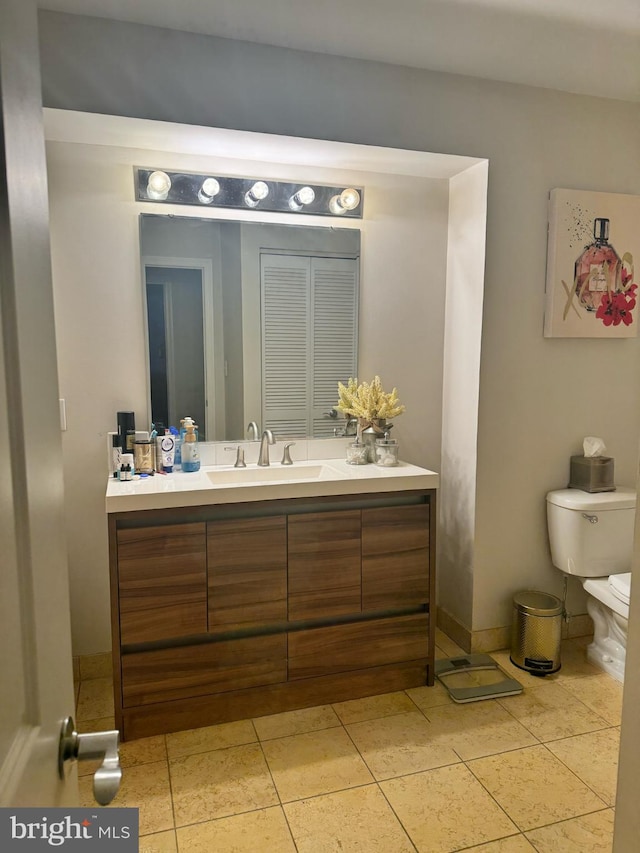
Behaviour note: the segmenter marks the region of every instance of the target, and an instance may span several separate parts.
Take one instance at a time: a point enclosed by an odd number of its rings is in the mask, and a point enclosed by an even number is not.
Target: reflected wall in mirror
[[[146,334],[152,421],[178,426],[180,419],[190,415],[198,423],[201,440],[243,441],[250,421],[273,430],[277,437],[329,437],[344,424],[330,415],[337,400],[337,383],[357,374],[360,233],[357,229],[289,225],[141,214],[140,235],[147,324]]]

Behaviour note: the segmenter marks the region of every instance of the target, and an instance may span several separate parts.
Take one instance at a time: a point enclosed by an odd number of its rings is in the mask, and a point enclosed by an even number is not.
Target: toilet
[[[624,681],[624,675],[629,609],[629,602],[636,502],[636,490],[620,487],[610,492],[590,493],[576,489],[563,489],[549,492],[546,497],[548,530],[553,564],[566,574],[578,577],[588,595],[587,610],[594,623],[594,639],[586,651],[589,661],[620,681]]]

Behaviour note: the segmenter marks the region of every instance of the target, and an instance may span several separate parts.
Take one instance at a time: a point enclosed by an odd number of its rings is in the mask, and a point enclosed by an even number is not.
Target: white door
[[[0,185],[0,440],[2,444],[0,487],[0,806],[77,806],[77,779],[72,771],[64,782],[58,775],[58,742],[63,719],[73,713],[73,693],[61,449],[59,425],[56,357],[49,246],[46,174],[35,3],[30,0],[0,0],[0,108],[1,112]]]

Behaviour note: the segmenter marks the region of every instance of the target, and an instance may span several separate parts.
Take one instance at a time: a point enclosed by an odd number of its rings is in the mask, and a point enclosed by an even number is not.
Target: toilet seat
[[[630,602],[631,572],[608,576],[609,583],[612,593],[621,600],[624,604],[629,605]]]
[[[628,620],[629,616],[629,605],[624,603],[621,598],[614,594],[611,586],[609,577],[593,578],[583,579],[583,588],[591,595],[620,616]],[[619,575],[611,576],[611,578],[621,576]]]

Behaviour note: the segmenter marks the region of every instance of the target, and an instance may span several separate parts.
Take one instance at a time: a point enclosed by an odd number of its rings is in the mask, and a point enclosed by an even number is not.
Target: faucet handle
[[[235,464],[234,462],[234,467],[239,468],[245,468],[246,464],[244,455],[245,453],[244,449],[240,444],[236,447],[224,447],[224,450],[236,450],[237,454]]]
[[[291,442],[284,445],[283,457],[281,463],[283,465],[292,465],[293,463],[292,458],[291,460],[290,452],[289,448],[297,443],[295,442]]]

